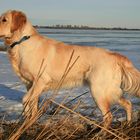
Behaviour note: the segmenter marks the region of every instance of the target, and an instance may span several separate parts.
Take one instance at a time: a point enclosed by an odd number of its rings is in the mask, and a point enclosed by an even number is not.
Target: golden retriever
[[[118,103],[123,106],[127,113],[127,120],[131,122],[132,107],[131,102],[127,100],[122,97],[124,91],[125,92],[138,96],[140,95],[140,72],[136,69],[128,58],[117,53],[112,52],[101,48],[85,46],[70,45],[48,38],[41,36],[36,30],[29,21],[26,16],[23,12],[14,10],[10,10],[0,16],[0,37],[4,39],[5,43],[8,47],[8,55],[14,69],[16,73],[22,80],[25,84],[28,90],[26,94],[23,98],[23,105],[25,106],[26,102],[31,98],[29,103],[25,108],[25,115],[30,106],[32,101],[34,101],[33,108],[30,112],[33,117],[37,111],[38,107],[38,99],[42,92],[50,90],[55,89],[62,78],[68,64],[73,51],[73,56],[71,59],[71,65],[77,58],[77,60],[69,72],[64,79],[61,88],[71,88],[71,87],[83,85],[84,83],[88,83],[92,94],[98,106],[102,113],[105,127],[107,127],[111,124],[112,120],[112,115],[110,111],[110,107],[112,103]],[[43,71],[38,78],[39,71]]]

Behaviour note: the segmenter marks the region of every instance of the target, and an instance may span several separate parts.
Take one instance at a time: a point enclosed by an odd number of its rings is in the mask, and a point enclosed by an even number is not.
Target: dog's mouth
[[[4,38],[5,36],[4,35],[0,35],[0,38]]]
[[[9,37],[4,36],[6,35],[0,35],[0,39],[3,39],[1,40],[6,39],[7,40],[11,38]]]

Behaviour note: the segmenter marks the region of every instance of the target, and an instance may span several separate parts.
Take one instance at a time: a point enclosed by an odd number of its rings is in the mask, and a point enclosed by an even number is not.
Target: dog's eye
[[[2,22],[6,22],[7,21],[4,17],[4,19],[2,19]]]

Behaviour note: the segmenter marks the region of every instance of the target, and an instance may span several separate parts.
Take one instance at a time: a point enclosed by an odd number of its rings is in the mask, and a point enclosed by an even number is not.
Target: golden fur
[[[31,104],[31,100],[35,102],[30,114],[34,115],[37,111],[38,99],[42,92],[45,91],[56,88],[59,82],[63,75],[68,63],[72,53],[74,50],[71,65],[79,55],[79,58],[74,65],[66,77],[62,85],[62,88],[70,88],[70,87],[82,85],[86,82],[88,83],[91,90],[92,95],[94,98],[104,117],[105,125],[107,127],[109,126],[112,120],[112,115],[110,111],[110,105],[113,103],[118,103],[124,107],[127,113],[127,120],[131,122],[131,113],[132,109],[131,102],[123,98],[122,95],[124,91],[138,96],[140,95],[140,73],[132,64],[128,58],[117,53],[111,52],[107,50],[95,47],[71,45],[66,44],[49,38],[46,38],[39,34],[31,24],[26,17],[25,14],[19,11],[11,10],[1,15],[0,20],[0,35],[4,40],[6,45],[10,46],[13,42],[18,41],[24,36],[31,36],[29,39],[14,47],[8,49],[8,54],[13,67],[16,73],[22,80],[26,84],[28,92],[26,94],[23,99],[23,105],[31,98],[30,102],[28,104],[25,108],[25,114],[27,114],[27,111]],[[39,72],[41,64],[44,59],[44,62],[41,69],[45,69],[37,82],[36,80],[37,76]]]

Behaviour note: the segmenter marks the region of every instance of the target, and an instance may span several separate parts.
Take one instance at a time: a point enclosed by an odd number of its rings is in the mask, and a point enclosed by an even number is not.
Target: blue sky
[[[15,9],[24,11],[27,15],[28,17],[34,25],[50,25],[63,24],[84,25],[99,27],[117,27],[136,28],[140,28],[140,0],[0,0],[0,13],[2,13],[10,9]]]

